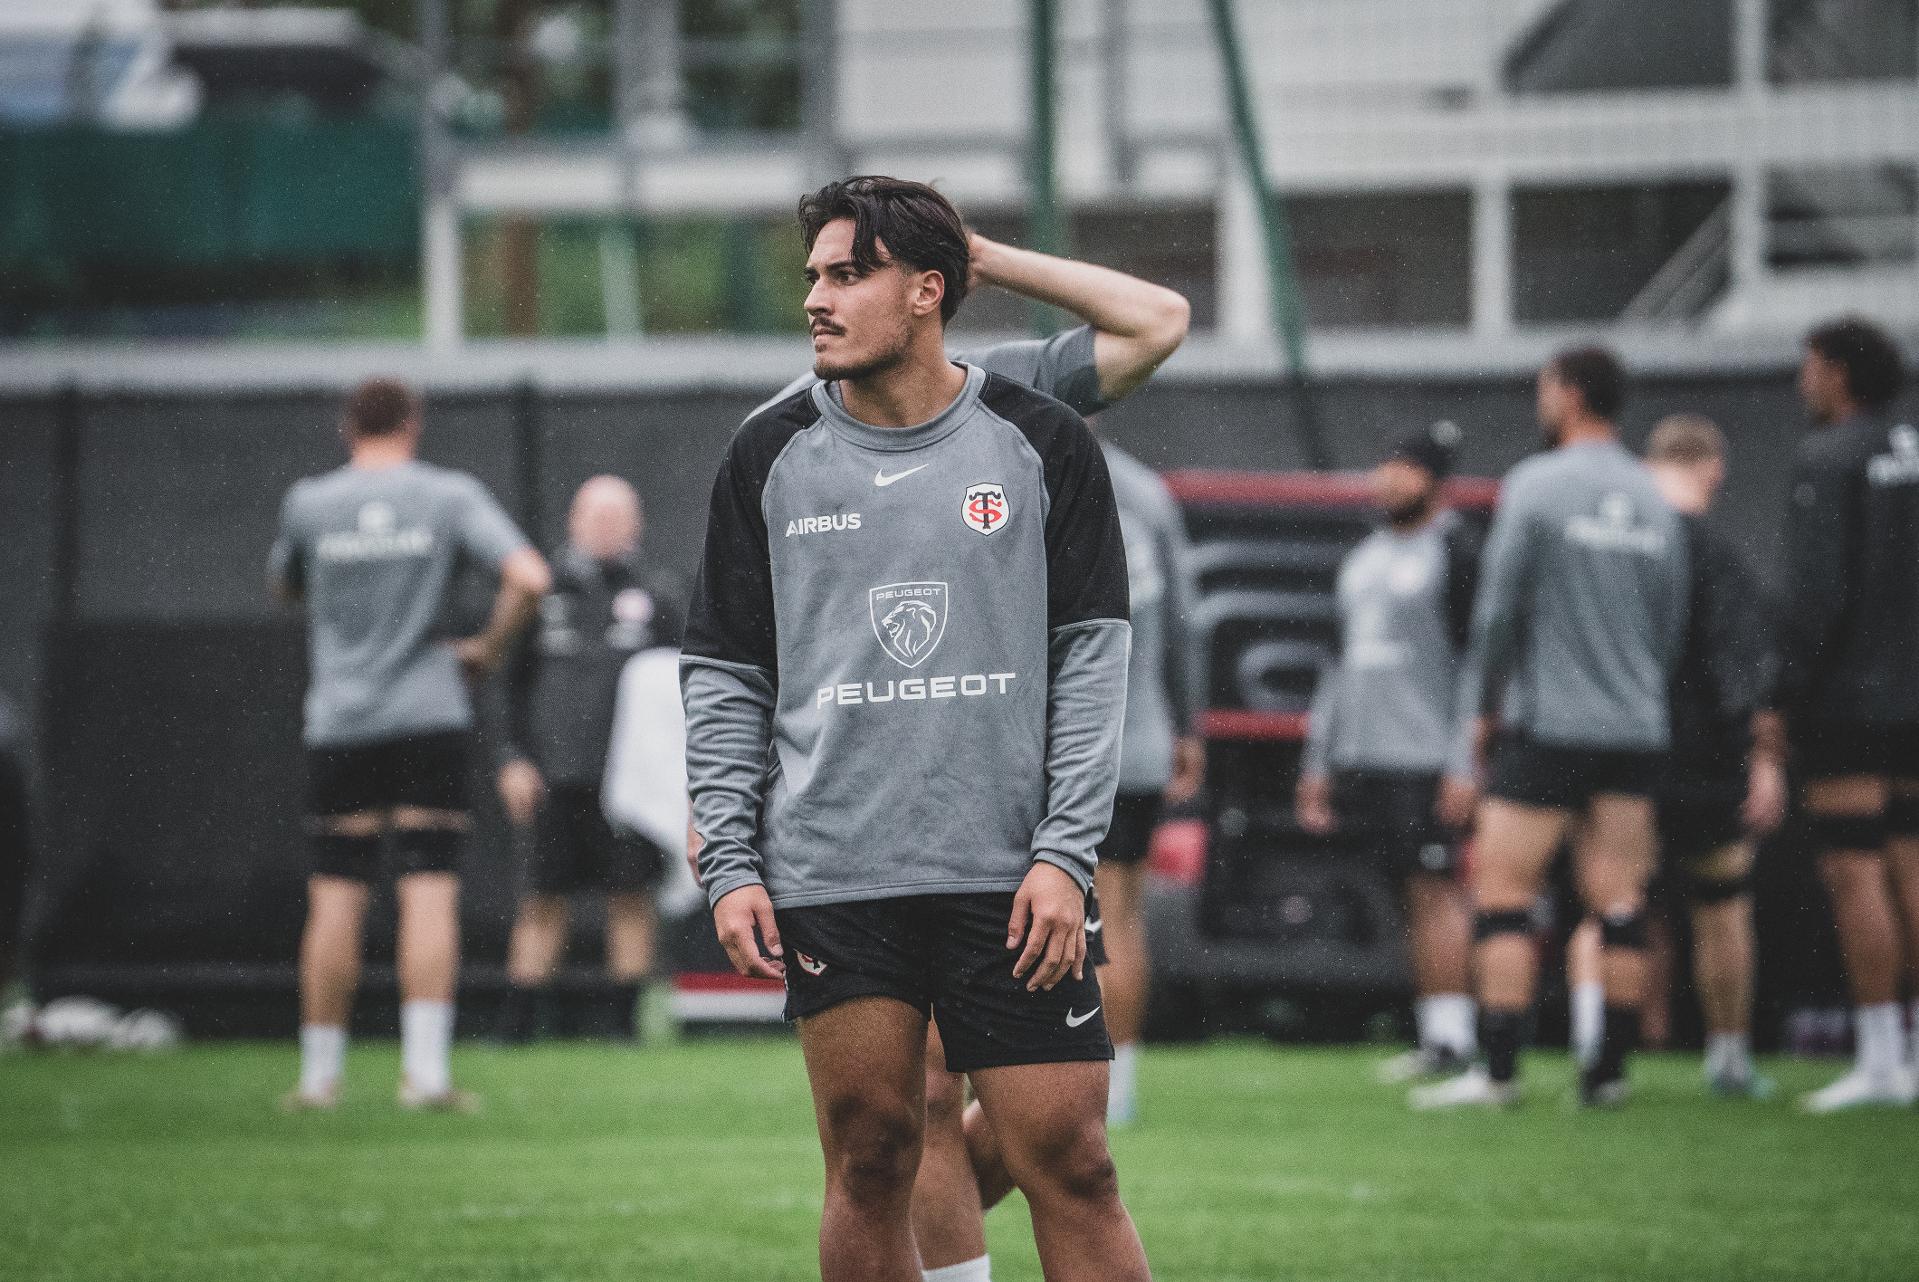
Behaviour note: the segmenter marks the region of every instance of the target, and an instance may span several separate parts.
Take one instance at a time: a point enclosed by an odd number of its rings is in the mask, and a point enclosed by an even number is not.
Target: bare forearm
[[[1075,314],[1095,330],[1094,347],[1102,394],[1109,402],[1130,392],[1177,348],[1185,336],[1191,310],[1186,299],[1177,292],[1110,268],[1001,244],[976,235],[971,243],[977,285],[994,285]]]

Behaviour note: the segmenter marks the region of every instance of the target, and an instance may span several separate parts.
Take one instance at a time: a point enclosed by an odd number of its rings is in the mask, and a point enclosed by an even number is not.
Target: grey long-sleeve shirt
[[[1476,573],[1476,566],[1455,566],[1454,557],[1470,557],[1456,512],[1442,511],[1422,528],[1405,534],[1382,526],[1355,547],[1341,563],[1335,592],[1340,618],[1340,657],[1322,673],[1312,704],[1301,771],[1319,775],[1334,770],[1368,770],[1435,774],[1470,770],[1469,740],[1457,724],[1457,694],[1461,655],[1450,616],[1456,575]]]
[[[1106,467],[1091,433],[1066,405],[969,366],[963,392],[932,421],[906,429],[874,428],[849,417],[827,385],[812,386],[750,417],[735,436],[715,482],[704,557],[682,658],[689,778],[708,902],[760,881],[780,907],[935,893],[1017,889],[1035,859],[1054,863],[1088,886],[1116,791],[1129,636],[1125,548]]]
[[[1507,729],[1547,744],[1592,749],[1659,751],[1669,747],[1668,689],[1684,641],[1689,589],[1685,530],[1641,463],[1614,440],[1565,446],[1520,463],[1506,477],[1485,553],[1474,615],[1472,643],[1460,686],[1460,722],[1497,710]]]
[[[1110,472],[1125,540],[1131,603],[1132,644],[1119,783],[1122,793],[1159,793],[1171,782],[1175,737],[1191,734],[1199,698],[1198,666],[1188,623],[1194,597],[1190,544],[1184,520],[1167,486],[1157,473],[1107,440],[1100,443]]]

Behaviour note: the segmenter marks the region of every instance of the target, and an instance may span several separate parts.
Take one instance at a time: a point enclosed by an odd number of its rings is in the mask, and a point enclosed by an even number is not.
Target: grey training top
[[[1340,621],[1340,654],[1322,675],[1313,700],[1301,771],[1318,775],[1339,769],[1430,774],[1468,772],[1470,737],[1461,733],[1455,717],[1460,660],[1448,619],[1449,535],[1461,518],[1443,510],[1421,528],[1405,534],[1383,525],[1355,547],[1342,562],[1335,589]]]
[[[1131,608],[1132,644],[1119,781],[1120,792],[1157,794],[1166,788],[1172,777],[1174,738],[1191,733],[1198,697],[1197,663],[1187,624],[1194,597],[1190,546],[1184,520],[1168,488],[1157,473],[1107,440],[1100,443],[1110,473],[1125,541]]]
[[[1545,744],[1588,749],[1662,751],[1669,746],[1668,689],[1684,640],[1688,603],[1688,551],[1681,521],[1658,492],[1647,469],[1615,440],[1565,446],[1523,462],[1507,474],[1482,564],[1472,641],[1460,689],[1460,721],[1497,709],[1505,728]]]
[[[295,483],[284,500],[279,534],[270,556],[270,577],[306,601],[308,615],[310,683],[305,702],[305,743],[314,747],[352,745],[471,727],[473,709],[455,653],[438,627],[456,571],[465,559],[494,569],[528,542],[480,482],[466,474],[413,460],[391,468],[365,469],[349,466]]]
[[[688,770],[708,902],[760,881],[780,907],[937,893],[1016,890],[1036,859],[1054,863],[1088,887],[1116,792],[1129,633],[1124,541],[1102,453],[1078,415],[1054,399],[968,366],[963,391],[942,413],[915,428],[875,428],[852,419],[825,385],[811,387],[749,418],[735,435],[715,481],[702,565],[682,659]]]

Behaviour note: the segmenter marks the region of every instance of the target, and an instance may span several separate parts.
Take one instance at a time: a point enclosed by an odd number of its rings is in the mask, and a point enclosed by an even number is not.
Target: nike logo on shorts
[[[1096,1005],[1083,1015],[1076,1015],[1070,1007],[1065,1017],[1065,1024],[1070,1028],[1076,1028],[1084,1024],[1099,1012],[1100,1007]]]
[[[877,470],[874,479],[875,487],[886,487],[931,465],[923,464],[892,475],[886,474],[883,469]]]
[[[1086,924],[1084,928],[1086,934],[1091,935],[1098,934],[1101,930],[1103,926],[1103,919],[1093,919]]]

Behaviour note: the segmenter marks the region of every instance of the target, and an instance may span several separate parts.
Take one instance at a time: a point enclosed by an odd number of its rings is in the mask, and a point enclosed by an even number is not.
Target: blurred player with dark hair
[[[1104,1127],[1109,1045],[1096,978],[1086,970],[1085,902],[1116,789],[1128,635],[1124,542],[1103,460],[1086,426],[1066,405],[945,355],[944,329],[965,294],[971,269],[966,234],[952,205],[926,185],[870,176],[831,184],[801,202],[817,385],[752,415],[734,438],[715,484],[705,555],[683,659],[689,771],[702,877],[720,940],[741,973],[785,978],[814,1094],[827,1177],[820,1245],[823,1278],[908,1282],[921,1277],[910,1208],[925,1122],[925,1046],[929,1015],[939,1023],[949,1070],[968,1073],[1031,1212],[1042,1266],[1053,1274],[1145,1279],[1145,1255],[1120,1198]]]
[[[1530,1015],[1537,967],[1531,914],[1556,851],[1571,839],[1580,896],[1600,922],[1606,1004],[1601,1051],[1581,1076],[1580,1099],[1589,1106],[1613,1106],[1625,1097],[1625,1059],[1636,1043],[1645,969],[1645,890],[1655,863],[1654,795],[1670,740],[1668,689],[1683,644],[1688,592],[1685,531],[1642,463],[1621,446],[1613,421],[1624,398],[1624,373],[1610,351],[1586,347],[1557,355],[1538,376],[1538,416],[1550,450],[1515,467],[1506,478],[1485,554],[1459,711],[1482,745],[1497,711],[1501,733],[1492,750],[1487,800],[1480,806],[1472,873],[1483,1067],[1413,1092],[1414,1107],[1507,1106],[1518,1101],[1518,1061]]]
[[[1405,434],[1372,474],[1373,489],[1386,520],[1342,562],[1336,588],[1340,620],[1339,655],[1322,676],[1314,698],[1297,788],[1296,814],[1303,829],[1320,834],[1341,826],[1359,836],[1406,896],[1416,1000],[1417,1047],[1381,1066],[1381,1081],[1400,1082],[1464,1070],[1477,1045],[1470,977],[1471,912],[1456,866],[1460,834],[1470,821],[1475,794],[1468,737],[1456,722],[1459,666],[1469,636],[1479,557],[1478,539],[1443,502],[1442,489],[1456,458],[1460,432],[1446,421]]]
[[[509,664],[505,686],[505,741],[498,746],[498,789],[511,822],[533,835],[528,884],[512,934],[508,963],[509,987],[496,1036],[510,1045],[528,1041],[551,1022],[551,985],[566,943],[571,894],[588,889],[606,894],[605,944],[607,985],[602,994],[613,1027],[632,1035],[642,988],[652,969],[655,926],[652,890],[665,871],[667,854],[643,836],[611,826],[603,810],[602,795],[620,677],[628,660],[642,649],[679,643],[682,612],[678,594],[637,561],[644,521],[639,496],[625,479],[598,475],[580,487],[569,514],[568,545],[555,560],[552,590],[542,603],[539,622]]]
[[[1829,892],[1854,1001],[1857,1061],[1854,1069],[1802,1102],[1810,1112],[1829,1112],[1865,1105],[1911,1105],[1916,1094],[1899,997],[1901,978],[1919,976],[1919,660],[1919,430],[1891,416],[1904,380],[1904,364],[1894,341],[1868,322],[1849,318],[1822,325],[1810,333],[1798,385],[1817,428],[1799,447],[1787,517],[1788,594],[1782,687],[1791,743],[1806,784],[1805,804],[1820,853],[1820,873]]]
[[[1697,415],[1679,415],[1660,421],[1651,436],[1645,457],[1660,492],[1685,521],[1690,553],[1690,599],[1686,642],[1671,690],[1672,748],[1656,797],[1661,859],[1672,890],[1686,902],[1692,924],[1694,979],[1706,1026],[1705,1081],[1713,1094],[1762,1097],[1770,1086],[1755,1070],[1749,1037],[1755,965],[1750,882],[1758,838],[1770,833],[1783,819],[1786,803],[1783,726],[1772,706],[1777,670],[1774,623],[1762,584],[1731,540],[1704,520],[1726,478],[1726,439],[1715,424]],[[1572,948],[1575,1043],[1584,1061],[1596,1056],[1602,1036],[1604,994],[1599,974],[1600,924],[1590,918],[1577,930]]]
[[[270,566],[270,582],[281,599],[306,605],[310,677],[303,734],[308,751],[307,810],[312,862],[307,923],[301,947],[301,1072],[289,1109],[332,1108],[341,1090],[349,1018],[361,962],[363,919],[386,842],[397,879],[402,1055],[399,1101],[408,1108],[468,1108],[474,1100],[451,1084],[449,1062],[458,964],[458,871],[461,848],[471,823],[468,780],[473,712],[466,681],[496,669],[550,583],[546,565],[484,487],[472,477],[417,460],[422,418],[417,395],[396,380],[376,379],[359,386],[347,404],[342,429],[350,457],[345,467],[295,483],[286,498]],[[499,575],[500,588],[485,630],[463,640],[440,634],[440,621],[461,564],[474,562]]]

